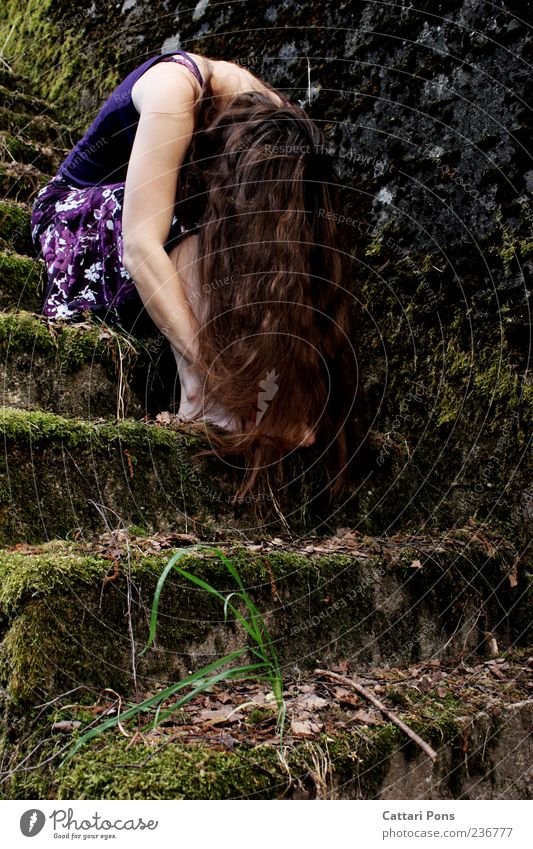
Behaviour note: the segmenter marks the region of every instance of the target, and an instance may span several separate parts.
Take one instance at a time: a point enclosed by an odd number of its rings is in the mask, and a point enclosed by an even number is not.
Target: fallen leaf
[[[235,714],[230,716],[231,711],[224,709],[203,709],[198,716],[199,721],[208,723],[212,725],[224,724],[228,723],[231,724],[239,721],[239,716]]]
[[[494,676],[495,677],[500,680],[505,680],[505,677],[498,667],[494,665],[490,665],[489,668],[490,671]]]
[[[228,749],[233,750],[237,742],[233,736],[227,732],[221,732],[219,739],[218,737],[220,743],[224,745]]]
[[[353,715],[353,719],[364,724],[369,725],[377,725],[382,724],[382,720],[379,718],[370,714],[364,710],[358,709]]]
[[[291,720],[291,731],[296,736],[313,736],[320,732],[323,728],[323,723],[319,723],[311,720]]]
[[[322,709],[328,705],[328,701],[322,697],[316,696],[309,696],[303,699],[296,699],[296,707],[303,710],[312,711]]]

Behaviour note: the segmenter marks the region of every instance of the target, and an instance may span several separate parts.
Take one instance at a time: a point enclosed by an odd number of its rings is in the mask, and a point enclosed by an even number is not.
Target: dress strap
[[[178,55],[170,55],[160,61],[174,61],[187,67],[194,75],[202,88],[204,85],[204,81],[197,63],[187,54],[183,51],[177,51]]]

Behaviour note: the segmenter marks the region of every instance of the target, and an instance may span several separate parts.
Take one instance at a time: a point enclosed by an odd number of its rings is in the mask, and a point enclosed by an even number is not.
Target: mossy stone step
[[[35,99],[32,94],[33,86],[29,77],[19,73],[14,73],[10,68],[5,65],[0,65],[0,85],[9,91],[12,95],[20,93],[27,95],[33,100]]]
[[[3,198],[8,198],[20,202],[31,202],[41,187],[47,184],[51,178],[47,175],[42,173],[33,165],[17,163],[13,162],[5,163],[0,162],[0,193]]]
[[[434,657],[463,659],[469,664],[478,656],[488,656],[488,631],[501,650],[528,640],[523,628],[527,617],[527,581],[521,574],[515,587],[506,579],[509,565],[501,552],[489,559],[480,541],[458,529],[454,533],[440,535],[449,545],[439,545],[436,538],[427,537],[427,555],[418,555],[415,569],[412,565],[415,552],[407,540],[403,547],[392,541],[388,557],[385,538],[362,540],[361,551],[308,553],[289,543],[275,546],[265,542],[260,552],[238,542],[216,542],[232,562],[266,621],[285,673],[339,662],[347,658],[359,669],[378,663],[401,665]],[[13,703],[45,702],[75,686],[112,688],[128,695],[134,688],[131,659],[133,633],[136,655],[145,644],[148,634],[148,616],[157,582],[174,549],[155,554],[157,543],[135,536],[135,528],[108,535],[104,543],[86,544],[56,540],[33,548],[24,545],[0,552],[1,663],[0,680]],[[245,635],[232,622],[226,624],[219,599],[171,574],[161,595],[156,647],[136,659],[136,682],[143,693],[158,683],[169,683],[245,644]],[[179,564],[217,588],[224,595],[237,589],[220,558],[212,551],[192,550],[184,555]],[[45,515],[54,510],[55,492],[40,507]],[[117,514],[108,511],[109,527],[117,527]]]
[[[30,164],[42,171],[53,176],[66,156],[67,151],[49,147],[14,136],[4,132],[0,132],[0,159],[5,162],[10,162],[14,161],[23,164]]]
[[[510,703],[495,718],[488,709],[467,717],[456,708],[455,714],[435,698],[426,708],[433,713],[400,712],[414,730],[439,751],[436,765],[390,722],[376,727],[361,726],[341,732],[321,733],[314,738],[293,743],[284,754],[283,763],[276,745],[224,747],[224,734],[218,747],[182,742],[164,734],[150,745],[108,733],[58,768],[60,757],[36,770],[15,772],[8,784],[6,799],[114,800],[228,799],[443,799],[527,799],[531,797],[530,765],[533,754],[530,730],[533,719],[533,699]],[[65,746],[65,735],[59,735],[51,742],[48,728],[38,751],[42,762]],[[6,745],[3,749],[13,768],[29,750]],[[316,765],[322,763],[323,774]]]
[[[0,358],[1,402],[3,406],[46,410],[63,415],[84,418],[104,417],[108,418],[141,417],[144,413],[141,401],[131,390],[130,377],[138,357],[140,343],[136,346],[126,335],[105,325],[87,322],[73,323],[48,321],[45,317],[26,312],[0,313]]]
[[[238,487],[232,469],[210,458],[193,461],[190,456],[198,450],[208,448],[206,441],[185,426],[177,430],[127,419],[115,425],[108,422],[73,419],[38,411],[26,411],[7,407],[0,411],[0,432],[3,436],[5,449],[0,460],[0,542],[35,541],[55,537],[67,537],[78,530],[88,534],[106,527],[106,522],[132,522],[148,529],[189,530],[198,526],[208,535],[214,533],[218,522],[235,524],[235,509],[229,501]]]
[[[5,310],[25,309],[34,312],[40,312],[42,308],[46,277],[46,271],[44,263],[41,259],[33,258],[17,254],[12,251],[0,251],[0,309]]]
[[[19,82],[16,77],[9,75],[7,79],[0,74],[0,107],[4,108],[11,111],[37,115],[46,115],[56,119],[56,110],[51,104],[39,98],[21,91]]]
[[[35,115],[27,113],[13,111],[4,107],[0,107],[0,130],[15,135],[19,135],[31,142],[37,142],[54,145],[70,149],[76,141],[72,139],[70,128],[57,122],[47,115]]]
[[[20,254],[34,256],[35,252],[31,237],[31,224],[30,220],[31,210],[29,205],[7,200],[0,200],[0,250],[7,250]]]

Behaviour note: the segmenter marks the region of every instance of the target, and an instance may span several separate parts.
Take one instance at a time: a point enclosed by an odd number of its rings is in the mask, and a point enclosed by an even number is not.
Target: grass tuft
[[[174,570],[178,572],[180,576],[219,599],[223,606],[225,622],[230,612],[248,636],[248,644],[220,658],[199,670],[184,680],[174,684],[82,734],[62,761],[62,765],[72,758],[83,745],[113,727],[155,709],[152,727],[156,727],[198,695],[219,682],[233,680],[267,680],[271,686],[278,710],[278,729],[282,745],[286,708],[283,698],[283,682],[279,659],[266,625],[261,614],[247,592],[235,567],[220,549],[201,543],[182,548],[171,557],[158,580],[152,605],[148,640],[140,655],[144,655],[153,643],[156,635],[160,597],[169,574]],[[199,549],[206,549],[218,555],[237,584],[238,589],[225,596],[208,582],[178,566],[178,561],[191,552]],[[161,708],[163,702],[177,694],[181,694],[172,706],[162,712]],[[233,665],[247,654],[253,657],[252,662]],[[231,599],[239,600],[243,603],[246,613],[242,613],[235,605]]]

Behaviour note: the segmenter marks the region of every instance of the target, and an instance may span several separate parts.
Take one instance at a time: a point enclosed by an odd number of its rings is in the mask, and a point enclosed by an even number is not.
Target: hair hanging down
[[[202,422],[213,447],[195,456],[242,454],[248,475],[233,500],[240,500],[261,481],[263,472],[274,468],[279,479],[280,459],[299,445],[299,426],[306,424],[315,432],[315,444],[305,455],[325,472],[330,497],[340,494],[347,480],[349,427],[355,401],[358,363],[352,344],[354,305],[350,290],[350,257],[348,240],[334,221],[341,207],[338,179],[322,133],[300,107],[291,104],[278,107],[266,93],[250,91],[235,95],[224,109],[217,108],[209,76],[196,106],[196,131],[180,172],[179,211],[186,224],[199,223],[197,268],[201,291],[203,323],[198,336],[199,356],[195,363],[204,379],[204,414],[218,400],[241,426],[239,432],[231,433]]]

